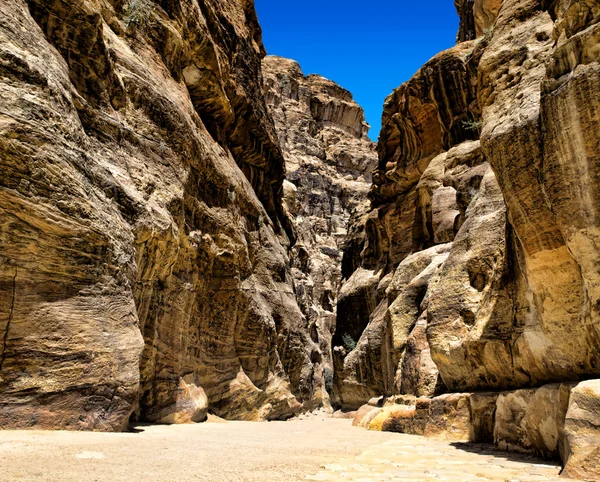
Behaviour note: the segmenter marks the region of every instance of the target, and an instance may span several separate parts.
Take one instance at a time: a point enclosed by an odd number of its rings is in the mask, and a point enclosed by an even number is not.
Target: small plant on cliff
[[[129,28],[133,25],[141,29],[143,29],[148,26],[151,19],[152,11],[152,6],[149,0],[127,0],[125,7],[125,16],[124,21],[127,28]]]
[[[345,348],[349,352],[353,351],[356,347],[357,346],[357,342],[352,338],[352,336],[347,333],[342,336],[342,340]]]
[[[482,121],[480,120],[468,120],[466,121],[462,121],[462,123],[463,127],[467,130],[474,131],[478,131],[481,129],[482,125]]]

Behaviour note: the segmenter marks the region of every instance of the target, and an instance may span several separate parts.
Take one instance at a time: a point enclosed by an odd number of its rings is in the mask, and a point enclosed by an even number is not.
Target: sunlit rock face
[[[593,381],[573,388],[578,379],[600,377],[600,245],[599,218],[600,76],[598,38],[600,7],[593,1],[505,0],[501,2],[456,2],[462,21],[457,46],[435,57],[386,100],[379,146],[379,162],[371,192],[372,208],[356,220],[349,233],[362,232],[349,255],[353,272],[342,286],[334,350],[338,356],[335,387],[338,404],[352,409],[376,395],[431,397],[444,392],[497,391],[483,406],[478,399],[471,411],[472,440],[494,437],[499,448],[524,451],[547,457],[562,457],[569,474],[588,477],[598,475],[591,438],[600,436],[596,422],[588,415],[599,402]],[[377,419],[382,427],[391,412],[390,426],[417,433],[422,412],[391,407]],[[336,335],[347,331],[359,339],[356,349],[346,350]],[[340,318],[344,311],[355,315]],[[498,395],[498,391],[520,389]]]
[[[0,13],[0,244],[0,428],[122,429],[133,412],[137,420],[172,423],[203,420],[207,409],[223,417],[252,420],[290,417],[300,409],[298,375],[314,366],[306,349],[306,322],[296,301],[288,253],[294,230],[283,204],[284,159],[264,100],[261,67],[264,51],[252,1],[180,0],[160,2],[16,0],[4,3]]]
[[[479,66],[479,96],[483,121],[481,141],[482,148],[495,173],[507,206],[511,235],[507,237],[513,257],[505,280],[512,278],[511,298],[513,317],[509,312],[497,318],[498,304],[490,317],[480,318],[471,330],[449,317],[429,331],[432,354],[448,387],[460,390],[538,386],[547,382],[571,380],[600,374],[598,315],[598,262],[600,251],[596,213],[600,204],[597,192],[598,172],[598,124],[600,91],[597,84],[598,64],[582,54],[580,63],[564,64],[561,52],[573,47],[564,30],[569,21],[558,18],[570,9],[557,3],[547,12],[539,2],[505,1]],[[578,35],[576,26],[569,33],[579,38],[573,39],[585,52],[585,40],[597,27],[593,23]],[[499,328],[491,331],[495,318]],[[596,21],[590,13],[589,22]]]
[[[333,82],[317,75],[304,75],[296,61],[268,55],[263,61],[265,96],[285,158],[287,178],[284,184],[284,200],[286,208],[294,216],[297,241],[291,252],[292,275],[296,297],[304,318],[306,332],[310,335],[305,351],[310,357],[312,365],[305,365],[305,371],[298,371],[294,366],[285,367],[293,382],[300,386],[299,397],[307,407],[330,406],[329,393],[333,378],[332,339],[336,322],[336,310],[342,273],[342,252],[346,242],[348,227],[351,215],[365,210],[372,172],[377,162],[375,146],[367,137],[368,127],[365,123],[363,109],[354,102],[350,93]],[[297,360],[287,359],[293,365]]]
[[[501,191],[479,144],[480,112],[477,97],[477,66],[483,50],[479,42],[465,42],[436,56],[407,83],[400,87],[385,101],[383,125],[378,147],[379,162],[370,193],[371,209],[357,218],[358,229],[351,228],[345,265],[349,267],[340,294],[334,349],[336,364],[334,385],[335,403],[351,410],[377,395],[408,394],[431,396],[444,392],[444,379],[440,378],[427,335],[430,325],[453,316],[473,325],[479,305],[492,302],[489,293],[502,276],[504,267],[506,212]],[[344,343],[346,337],[357,341],[356,349]],[[495,260],[488,266],[488,258]]]
[[[416,395],[428,394],[411,382],[403,383],[405,366],[414,378],[416,362],[404,360],[415,352],[406,342],[417,322],[426,323],[428,353],[440,375],[436,390],[460,391],[519,388],[600,375],[599,288],[598,180],[599,108],[597,29],[599,12],[596,2],[553,2],[506,0],[502,2],[457,2],[463,23],[477,25],[472,36],[459,34],[459,39],[475,37],[435,57],[386,100],[379,148],[379,163],[371,193],[372,209],[358,221],[364,225],[361,254],[353,261],[354,272],[343,287],[337,314],[344,312],[346,302],[355,317],[338,318],[337,334],[347,330],[370,346],[368,356],[336,350],[344,360],[337,381],[342,404],[365,403],[367,395],[403,393],[402,386]],[[446,259],[422,267],[442,250]],[[353,398],[348,393],[352,386],[362,394]],[[423,371],[431,378],[431,365]]]

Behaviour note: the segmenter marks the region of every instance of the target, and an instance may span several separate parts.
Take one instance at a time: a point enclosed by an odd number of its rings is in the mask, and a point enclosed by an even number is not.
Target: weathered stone
[[[366,404],[359,408],[356,412],[352,425],[364,428],[368,428],[370,423],[382,410],[382,408],[376,407]]]
[[[483,35],[491,35],[496,20],[503,2],[503,0],[455,0],[455,6],[460,18],[460,22],[459,31],[457,35],[457,41],[462,42],[475,39]]]
[[[505,386],[540,385],[548,381],[570,380],[577,375],[596,374],[598,365],[597,345],[598,333],[594,321],[597,311],[593,308],[599,296],[596,292],[598,248],[594,243],[596,223],[590,219],[574,191],[585,192],[585,187],[572,189],[580,184],[580,169],[593,171],[594,147],[589,148],[575,139],[589,138],[592,146],[598,143],[596,133],[598,113],[581,108],[583,123],[560,117],[560,111],[552,107],[551,97],[542,92],[542,84],[553,57],[552,20],[537,1],[505,0],[492,36],[479,65],[481,90],[479,97],[483,112],[482,146],[496,173],[508,207],[510,222],[518,239],[514,248],[518,262],[513,264],[516,306],[514,327],[499,338],[511,338],[509,351],[498,338],[494,351],[488,344],[476,353],[490,360],[479,365],[484,366],[486,387],[491,379],[504,380]],[[450,386],[470,389],[483,386],[480,381],[465,382],[444,374],[445,368],[439,367],[444,379]],[[587,105],[597,106],[590,97],[599,94],[592,88],[585,96]],[[565,96],[578,81],[573,79],[560,89]],[[583,74],[580,78],[592,83],[597,76]],[[562,112],[567,113],[574,101],[565,101]],[[495,366],[491,359],[506,360]],[[597,203],[587,196],[589,207]],[[510,376],[504,366],[513,366]],[[560,200],[569,200],[562,209]],[[471,367],[465,366],[463,372],[467,374]],[[569,149],[572,155],[562,155]]]
[[[359,411],[351,411],[337,410],[332,413],[332,418],[345,419],[355,420],[354,419]]]
[[[572,388],[564,428],[564,448],[563,457],[564,469],[563,474],[569,477],[590,480],[596,479],[600,473],[600,380],[590,380],[579,384]]]
[[[564,422],[570,382],[600,375],[600,265],[599,189],[600,73],[600,6],[593,0],[457,0],[456,6],[461,18],[458,46],[435,57],[386,101],[378,150],[379,164],[373,181],[371,210],[356,217],[348,257],[349,271],[367,270],[370,274],[365,300],[353,298],[353,305],[362,307],[351,323],[366,332],[386,284],[392,364],[396,371],[393,393],[426,395],[418,381],[440,372],[436,391],[462,392],[479,391],[469,397],[469,417],[458,400],[431,402],[425,431],[445,433],[455,419],[457,437],[479,441],[495,440],[499,448],[524,451],[556,459],[562,451]],[[416,405],[410,402],[385,407],[370,425],[418,432]],[[579,443],[574,432],[570,435],[581,448],[570,466],[591,479],[599,476],[592,458],[597,455],[588,440],[596,431],[585,410],[586,425]],[[418,276],[432,248],[448,243],[447,256],[424,283]],[[363,385],[383,390],[366,363],[360,362]],[[379,348],[383,335],[374,338],[374,348]],[[498,395],[489,390],[516,390]],[[345,326],[338,316],[338,330]]]
[[[424,435],[429,421],[430,413],[431,400],[427,399],[417,399],[411,404],[402,404],[394,405],[390,407],[385,418],[381,424],[381,430],[402,433],[417,435]]]
[[[368,426],[369,430],[380,430],[419,435],[423,435],[451,441],[471,441],[472,434],[471,419],[469,407],[469,394],[446,394],[435,398],[396,397],[389,400],[383,408],[369,421]]]
[[[477,129],[469,129],[468,122],[477,118],[476,85],[469,67],[470,55],[474,46],[467,42],[439,54],[427,63],[411,80],[394,91],[385,101],[381,132],[378,146],[379,166],[375,176],[372,197],[378,202],[388,202],[407,191],[418,182],[421,175],[434,156],[466,140],[477,138]]]
[[[429,344],[427,338],[426,330],[427,324],[427,311],[424,311],[415,325],[410,335],[407,340],[406,348],[396,374],[396,384],[400,386],[399,392],[402,394],[413,394],[417,396],[434,396],[439,392],[440,388],[439,373],[436,366],[431,357]]]
[[[350,93],[332,82],[317,75],[304,76],[296,61],[270,56],[263,60],[265,95],[269,109],[273,117],[286,162],[288,180],[284,182],[285,204],[294,215],[297,240],[291,254],[292,272],[297,300],[305,318],[310,338],[306,342],[306,351],[311,357],[312,369],[306,373],[313,379],[292,375],[297,370],[298,360],[285,369],[300,388],[298,395],[306,407],[324,405],[328,406],[333,374],[332,344],[341,278],[342,245],[345,241],[350,215],[366,198],[373,169],[376,163],[374,144],[367,138],[368,126],[365,122],[362,108],[353,101]],[[356,333],[342,334],[357,341],[363,329]]]
[[[506,383],[506,363],[510,363],[510,348],[502,338],[505,332],[510,333],[513,307],[510,289],[505,287],[505,277],[510,263],[506,246],[506,213],[501,191],[491,170],[488,165],[482,177],[478,177],[479,193],[474,197],[465,213],[466,219],[455,238],[448,258],[430,287],[427,321],[427,331],[432,357],[446,386],[454,390],[467,389],[472,386],[501,387]],[[483,359],[475,356],[481,351]],[[494,369],[494,375],[486,375]],[[490,353],[493,357],[486,357]]]
[[[490,393],[481,392],[479,393],[472,393],[469,398],[471,422],[472,429],[471,440],[477,443],[494,443],[494,426],[497,403],[499,393],[488,392]]]
[[[446,394],[436,397],[431,400],[429,419],[425,429],[424,435],[454,441],[469,441],[471,437],[471,424],[469,408],[469,394]]]
[[[300,393],[298,385],[289,383],[286,367],[295,366],[290,376],[312,366],[304,341],[308,336],[294,294],[287,250],[295,235],[281,201],[284,161],[262,92],[261,61],[264,51],[252,2],[193,1],[161,2],[66,2],[39,0],[18,0],[4,4],[0,16],[0,78],[2,97],[0,120],[0,294],[0,425],[5,428],[122,429],[135,407],[137,419],[175,422],[202,419],[204,389],[212,412],[231,419],[288,418],[301,408],[292,392]]]
[[[337,356],[341,359],[337,362],[334,383],[334,388],[338,397],[337,403],[348,408],[357,408],[371,399],[381,394],[391,394],[392,389],[393,369],[390,363],[391,340],[386,318],[387,300],[383,300],[373,312],[371,319],[355,347],[348,346],[349,354],[344,357],[346,349],[342,348]]]
[[[146,415],[147,420],[154,423],[173,424],[197,422],[201,422],[206,419],[208,410],[208,399],[203,389],[193,384],[188,384],[181,378],[179,385],[179,392],[175,396],[175,404],[170,400],[168,405],[160,411],[156,412],[149,411]],[[156,405],[160,407],[165,405],[157,401]],[[163,393],[167,393],[171,397],[170,391],[165,390]]]
[[[517,451],[529,453],[542,457],[558,459],[562,451],[562,443],[565,417],[569,403],[569,395],[572,385],[566,384],[552,384],[536,389],[519,390],[500,394],[497,400],[494,430],[494,444],[501,450]]]

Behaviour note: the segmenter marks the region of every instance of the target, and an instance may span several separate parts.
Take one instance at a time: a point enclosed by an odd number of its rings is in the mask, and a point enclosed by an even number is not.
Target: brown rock
[[[2,102],[0,117],[0,285],[0,427],[121,430],[135,407],[137,419],[174,422],[203,419],[205,391],[211,411],[226,418],[258,419],[287,418],[301,409],[292,392],[301,390],[287,378],[312,365],[306,349],[307,330],[295,298],[287,250],[294,234],[281,200],[284,164],[275,129],[267,110],[260,79],[263,48],[252,2],[103,2],[65,2],[38,0],[18,0],[4,4],[0,16],[0,59]]]
[[[469,394],[455,394],[445,394],[432,399],[429,411],[429,419],[425,429],[425,436],[440,438],[445,440],[454,441],[462,441],[466,442],[470,441],[472,432],[469,405]]]
[[[472,393],[469,398],[472,430],[471,441],[478,443],[494,443],[494,427],[497,402],[499,394],[491,392],[487,393],[481,392],[479,393]]]
[[[349,419],[354,420],[358,412],[359,411],[349,411],[337,410],[331,414],[332,418],[343,419]]]
[[[590,380],[579,384],[572,388],[564,428],[565,441],[563,457],[564,469],[563,474],[569,477],[590,480],[596,479],[600,473],[600,447],[598,442],[600,438],[600,380]]]
[[[339,347],[336,353],[337,361],[334,385],[337,397],[336,401],[344,407],[351,408],[356,408],[381,394],[392,394],[393,369],[390,363],[391,339],[385,316],[387,309],[387,300],[383,300],[373,313],[369,323],[355,347]],[[349,354],[344,356],[348,349]]]
[[[167,407],[158,412],[147,412],[146,419],[150,422],[154,423],[173,424],[197,422],[202,422],[207,418],[208,406],[208,399],[203,389],[193,384],[188,384],[182,379],[179,384],[179,393],[175,395],[175,403],[169,400]],[[158,401],[157,406],[165,406]],[[171,397],[170,391],[164,391]]]
[[[374,179],[372,196],[378,203],[392,200],[415,185],[433,157],[438,154],[465,140],[477,138],[477,130],[469,129],[467,122],[477,117],[476,93],[469,62],[474,45],[467,42],[439,54],[427,63],[411,80],[394,91],[385,101],[381,132],[378,146],[379,160],[379,167]]]
[[[457,41],[462,42],[469,40],[473,40],[483,35],[489,35],[491,34],[500,10],[502,6],[503,0],[455,0],[455,6],[460,18],[460,23]]]
[[[363,301],[357,289],[351,305],[362,308],[351,324],[367,333],[385,288],[390,322],[372,342],[378,351],[387,328],[392,345],[390,365],[397,370],[392,393],[424,394],[418,381],[436,373],[426,361],[429,353],[441,380],[434,390],[463,391],[518,390],[499,394],[483,392],[470,395],[467,414],[458,394],[448,394],[449,400],[431,400],[425,431],[447,433],[455,420],[457,437],[488,442],[494,436],[499,447],[556,458],[561,451],[570,382],[599,375],[600,233],[598,218],[600,87],[598,83],[600,10],[597,2],[588,0],[480,0],[455,2],[461,18],[459,41],[473,39],[435,57],[412,79],[393,93],[386,101],[370,210],[355,218],[347,259],[351,272],[365,270],[370,274]],[[573,404],[573,451],[572,474],[598,477],[591,440],[595,430],[591,408],[579,412]],[[417,411],[413,402],[384,408],[370,425],[418,432]],[[417,276],[425,269],[417,260],[428,261],[428,250],[448,243],[447,256],[424,283]],[[364,360],[359,365],[363,385],[383,390]],[[588,391],[580,403],[595,408]],[[346,328],[338,316],[338,331]]]
[[[506,323],[512,315],[513,306],[510,289],[505,286],[505,279],[509,264],[505,238],[506,232],[506,213],[501,191],[491,170],[488,165],[477,177],[479,191],[465,212],[466,218],[454,241],[449,255],[429,289],[428,319],[427,334],[431,350],[431,355],[439,370],[444,383],[453,390],[466,389],[473,386],[502,387],[507,378],[506,367],[510,360],[510,349],[501,337],[513,327]]]
[[[561,455],[565,416],[569,402],[569,395],[572,385],[566,384],[552,384],[536,389],[519,390],[500,394],[497,400],[494,431],[494,444],[501,450],[516,451],[530,453],[534,455],[549,458],[557,458]]]
[[[364,405],[357,410],[355,415],[353,421],[352,425],[364,428],[368,428],[371,422],[382,410],[382,408],[372,406],[367,404],[368,405]]]
[[[381,430],[402,433],[417,435],[424,435],[429,421],[431,400],[427,399],[416,399],[412,405],[395,405],[390,408],[386,417],[382,422],[381,426]]]
[[[540,8],[540,2],[505,0],[490,42],[480,62],[480,101],[483,111],[482,146],[495,172],[507,203],[510,222],[518,239],[515,248],[518,264],[514,263],[516,311],[510,351],[503,348],[491,356],[513,367],[511,376],[502,368],[487,370],[486,381],[492,377],[502,379],[510,386],[568,380],[578,375],[597,373],[597,330],[594,326],[597,272],[591,258],[597,259],[598,249],[591,240],[595,226],[575,191],[583,193],[587,189],[580,184],[580,169],[593,169],[594,157],[586,154],[587,147],[576,139],[591,138],[591,145],[597,143],[597,136],[593,135],[595,114],[582,107],[582,124],[570,117],[560,118],[575,102],[567,100],[561,110],[542,89],[547,70],[560,46],[553,52],[552,30],[553,24],[549,14]],[[456,378],[444,377],[444,369],[440,367],[444,380],[451,386],[465,386]],[[598,104],[592,100],[598,89],[590,88],[585,103]],[[580,66],[584,83],[594,82],[595,75],[583,74],[584,66]],[[569,95],[570,87],[568,83],[561,88],[561,95]],[[583,203],[596,204],[588,195]],[[473,380],[469,388],[482,384]],[[573,86],[579,81],[573,79],[568,82]],[[543,113],[540,118],[540,99]],[[478,350],[478,358],[485,352]]]
[[[426,436],[451,441],[470,441],[472,432],[469,404],[469,394],[446,394],[435,398],[425,398],[407,397],[390,399],[386,405],[371,419],[368,425],[370,430],[379,430]]]
[[[335,329],[335,321],[341,278],[342,246],[346,238],[350,215],[366,198],[376,160],[374,145],[367,137],[368,126],[365,122],[363,109],[354,102],[350,93],[334,83],[317,75],[304,76],[296,61],[270,56],[263,60],[264,86],[268,107],[273,117],[286,162],[288,180],[284,184],[285,204],[294,215],[297,240],[291,254],[292,272],[297,300],[304,316],[310,337],[304,342],[310,359],[302,363],[297,359],[285,367],[305,407],[328,406],[333,379],[332,335]],[[358,341],[362,328],[352,339]]]
[[[400,393],[405,394],[413,394],[417,396],[434,396],[440,389],[439,373],[436,366],[431,357],[429,344],[427,340],[426,330],[427,324],[427,311],[424,311],[420,317],[407,340],[406,349],[403,355],[401,366],[398,366],[396,383],[400,385]]]

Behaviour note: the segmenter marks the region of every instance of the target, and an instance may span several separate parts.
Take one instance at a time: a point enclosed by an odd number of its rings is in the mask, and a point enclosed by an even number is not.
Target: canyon
[[[240,421],[283,421],[318,409],[370,430],[423,436],[454,443],[489,443],[498,449],[562,461],[562,476],[592,480],[600,476],[600,4],[595,0],[454,0],[461,21],[455,46],[435,56],[385,100],[379,143],[371,143],[363,110],[346,89],[316,74],[305,75],[297,61],[266,55],[253,0],[14,0],[2,2],[0,18],[0,428],[121,432],[132,424],[189,424],[211,416]]]

